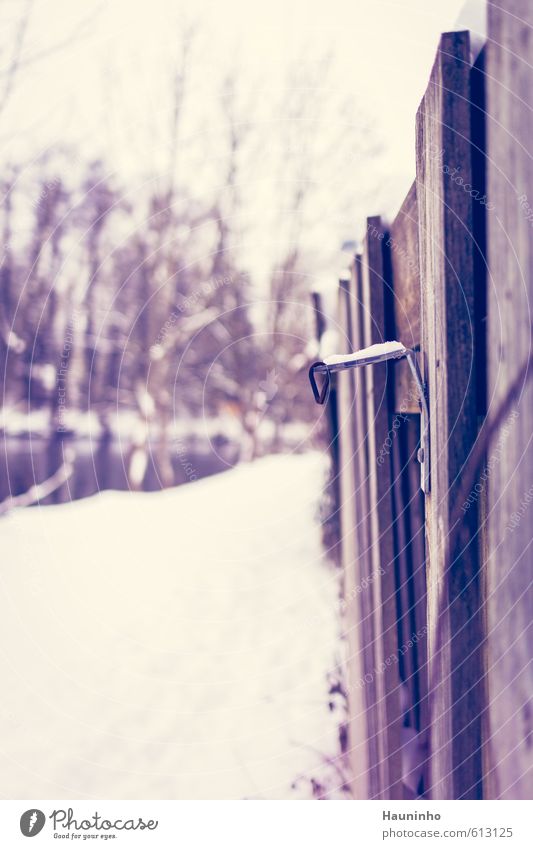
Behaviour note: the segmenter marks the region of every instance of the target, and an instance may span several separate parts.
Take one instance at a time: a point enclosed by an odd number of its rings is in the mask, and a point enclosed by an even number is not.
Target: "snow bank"
[[[326,673],[332,669],[338,646],[335,573],[324,565],[315,513],[325,465],[318,455],[270,457],[211,478],[157,494],[106,493],[72,504],[18,511],[0,524],[4,555],[1,569],[0,672],[4,697],[0,711],[0,793],[7,798],[291,798],[310,796],[306,782],[291,790],[291,783],[300,774],[320,776],[321,754],[337,754],[336,717],[328,712]]]

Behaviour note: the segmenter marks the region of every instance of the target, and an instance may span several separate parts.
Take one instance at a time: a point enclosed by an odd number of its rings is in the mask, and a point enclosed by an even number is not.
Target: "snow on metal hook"
[[[346,355],[334,355],[312,364],[309,370],[309,377],[315,401],[322,406],[328,401],[330,387],[330,374],[342,370],[380,363],[392,359],[399,359],[406,358],[418,389],[421,409],[421,445],[418,454],[418,458],[421,465],[421,485],[424,492],[429,492],[429,411],[425,388],[417,362],[415,351],[405,347],[402,343],[395,341],[382,342]]]

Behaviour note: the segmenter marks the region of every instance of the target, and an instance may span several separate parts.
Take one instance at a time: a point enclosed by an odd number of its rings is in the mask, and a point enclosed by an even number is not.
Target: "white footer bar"
[[[362,849],[377,847],[407,847],[411,849],[433,847],[509,847],[527,849],[531,848],[531,803],[526,801],[446,802],[400,803],[345,801],[324,802],[248,801],[60,800],[0,800],[0,845],[11,848],[16,846],[85,845],[128,847],[185,847],[189,849],[213,849],[226,846],[235,849],[327,849],[331,847]],[[35,843],[28,843],[28,838],[35,838]]]

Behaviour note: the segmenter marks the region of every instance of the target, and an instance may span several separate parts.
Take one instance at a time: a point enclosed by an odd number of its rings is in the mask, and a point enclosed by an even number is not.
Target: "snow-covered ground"
[[[305,798],[311,795],[309,781],[290,787],[299,775],[321,779],[325,758],[337,755],[337,713],[327,710],[327,676],[338,654],[337,578],[323,558],[315,515],[325,464],[317,454],[269,457],[211,478],[157,494],[105,493],[72,504],[19,511],[0,521],[2,544],[0,642],[0,796],[11,798]]]

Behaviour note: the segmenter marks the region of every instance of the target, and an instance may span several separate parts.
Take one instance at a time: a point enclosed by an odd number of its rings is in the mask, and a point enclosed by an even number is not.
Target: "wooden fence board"
[[[373,660],[369,654],[373,649],[373,633],[369,641],[362,609],[360,591],[361,581],[360,572],[364,549],[364,537],[361,532],[367,515],[360,513],[361,482],[356,470],[361,458],[361,450],[356,448],[356,440],[361,432],[357,427],[354,400],[354,372],[346,371],[337,375],[337,392],[339,445],[341,557],[343,566],[343,587],[345,634],[348,646],[347,668],[348,672],[347,680],[349,699],[349,754],[351,770],[351,791],[355,799],[370,799],[378,787],[376,773],[378,758],[373,752],[373,741],[375,734],[372,729],[373,705],[369,698],[371,692],[363,684],[366,669]],[[353,346],[352,308],[349,286],[342,282],[339,291],[339,322],[345,331],[343,343],[347,349]]]
[[[412,631],[418,638],[413,647],[413,665],[416,671],[416,678],[412,689],[414,700],[414,724],[420,735],[420,744],[425,746],[426,760],[423,765],[423,780],[424,794],[427,794],[429,783],[428,759],[429,753],[428,675],[427,652],[427,603],[424,512],[425,500],[420,485],[420,467],[417,457],[417,453],[420,443],[420,415],[409,416],[404,439],[401,445],[403,452],[402,460],[407,476],[404,504],[407,505],[406,518],[408,522],[407,538],[409,542],[410,568],[410,575],[412,583],[412,592],[410,596],[412,617],[411,622]]]
[[[416,194],[416,183],[414,183],[391,226],[385,241],[385,245],[390,254],[391,269],[394,282],[394,299],[393,303],[395,332],[395,337],[407,347],[414,348],[420,345],[420,287],[418,253],[418,214]],[[408,363],[404,360],[394,364],[394,408],[396,412],[419,413],[418,394]]]
[[[420,466],[416,458],[420,440],[420,416],[410,416],[405,435],[404,453],[402,460],[408,476],[407,488],[408,494],[405,500],[409,507],[407,516],[409,524],[407,535],[409,541],[413,588],[413,601],[412,605],[413,615],[412,625],[415,634],[425,636],[417,641],[415,652],[416,657],[415,666],[418,671],[417,689],[415,703],[415,724],[419,731],[427,735],[429,721],[427,700],[428,692],[427,647],[427,597],[425,552],[424,497],[420,487]]]
[[[391,374],[394,392],[394,413],[390,430],[393,488],[398,620],[398,639],[403,696],[407,708],[403,719],[408,726],[418,731],[421,746],[427,739],[427,661],[426,640],[427,630],[424,531],[424,499],[421,489],[421,469],[417,458],[420,436],[420,418],[419,393],[407,363],[401,361],[394,364]],[[391,227],[385,242],[385,249],[390,255],[390,260],[393,313],[389,336],[400,340],[409,347],[416,348],[420,346],[420,284],[418,260],[418,217],[415,185],[413,185]],[[427,769],[423,768],[422,785],[425,793],[428,785]]]
[[[488,302],[489,415],[504,399],[511,384],[531,354],[533,286],[533,229],[528,216],[533,206],[533,8],[530,0],[504,0],[489,7],[487,58],[488,199],[493,208],[487,213],[489,269]],[[533,409],[533,387],[530,380],[515,407],[517,416],[507,422],[509,429],[497,462],[492,464],[488,485],[488,645],[490,742],[489,751],[489,796],[524,800],[532,797],[533,755],[533,666],[530,660],[533,642],[532,527],[531,487],[533,482],[533,462],[531,416]]]
[[[371,531],[368,484],[369,468],[367,423],[364,402],[366,395],[366,374],[363,368],[351,372],[353,380],[352,384],[354,417],[353,421],[355,449],[354,458],[356,485],[355,494],[356,526],[355,531],[358,544],[353,576],[353,591],[356,597],[356,607],[357,617],[354,621],[354,627],[359,627],[363,650],[364,674],[371,670],[364,681],[364,694],[366,709],[366,723],[368,746],[369,798],[377,798],[381,791],[379,734],[379,718],[376,710],[377,696],[377,686],[373,671],[376,667],[376,638],[374,614],[375,604],[375,591],[373,583],[371,545]],[[362,255],[356,255],[353,262],[349,293],[351,344],[352,351],[364,347],[364,321],[362,267]]]
[[[426,498],[430,675],[435,684],[431,705],[431,791],[433,798],[475,798],[481,795],[481,718],[483,710],[482,661],[483,631],[480,614],[480,588],[477,544],[454,547],[452,568],[445,575],[445,559],[460,476],[477,434],[476,391],[474,360],[474,266],[472,240],[472,195],[462,185],[471,185],[470,108],[470,48],[468,32],[443,34],[430,80],[417,115],[417,192],[420,254],[422,345],[424,370],[429,392],[430,418],[431,492]],[[463,518],[464,536],[475,538],[477,511],[475,505]],[[455,178],[460,169],[462,184]]]
[[[368,481],[372,568],[375,602],[377,713],[379,723],[381,767],[381,798],[403,798],[403,788],[401,782],[401,718],[398,662],[393,662],[398,657],[395,558],[392,501],[392,481],[390,456],[383,465],[378,467],[377,458],[389,435],[390,427],[390,395],[387,385],[387,365],[381,364],[365,368],[369,471]],[[385,278],[383,243],[385,232],[379,217],[368,218],[362,267],[365,347],[386,340],[387,285]]]

